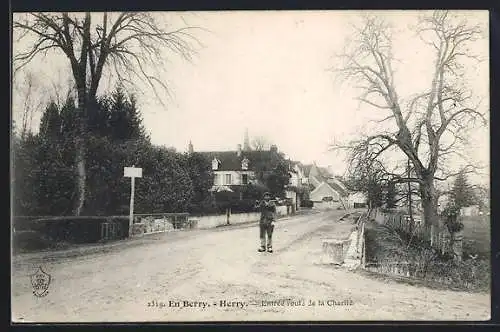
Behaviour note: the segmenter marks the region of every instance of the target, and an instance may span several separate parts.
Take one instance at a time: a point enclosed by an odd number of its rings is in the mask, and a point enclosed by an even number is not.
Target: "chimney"
[[[190,140],[188,147],[188,153],[191,154],[192,154],[194,150],[193,147],[192,143]]]
[[[243,145],[239,144],[237,146],[237,153],[238,157],[240,157],[242,152],[242,146]]]

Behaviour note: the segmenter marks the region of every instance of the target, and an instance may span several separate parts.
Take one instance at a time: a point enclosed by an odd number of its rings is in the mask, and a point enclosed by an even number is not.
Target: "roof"
[[[342,196],[348,195],[348,192],[344,185],[330,173],[328,169],[323,167],[319,167],[313,164],[314,165],[308,165],[309,169],[307,175],[309,177],[314,177],[318,183],[323,183],[323,182],[327,183],[332,189],[336,191]]]
[[[312,191],[311,191],[310,195],[313,195],[323,187],[325,187],[329,189],[330,191],[338,193],[341,197],[346,195],[344,193],[338,186],[335,186],[328,182],[322,182]]]
[[[348,194],[348,192],[346,188],[341,186],[343,185],[340,183],[339,185],[338,180],[330,179],[328,179],[327,182],[330,186],[342,196],[347,196]]]
[[[273,165],[273,151],[241,151],[241,155],[239,157],[237,151],[221,151],[199,152],[198,153],[204,156],[211,162],[216,157],[220,162],[219,168],[216,170],[223,171],[230,171],[241,170],[241,163],[243,159],[247,158],[249,161],[248,170],[254,171],[260,166],[264,166],[259,169],[272,169]]]

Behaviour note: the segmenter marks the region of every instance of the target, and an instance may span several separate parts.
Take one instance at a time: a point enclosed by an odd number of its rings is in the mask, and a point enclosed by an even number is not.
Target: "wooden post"
[[[228,225],[230,225],[230,218],[231,212],[231,208],[227,208],[226,210],[227,224]]]
[[[132,228],[133,222],[133,216],[134,200],[135,182],[135,177],[131,177],[131,190],[130,207],[129,220],[129,224],[130,228]]]
[[[135,168],[135,164],[131,167],[125,167],[124,170],[124,177],[130,177],[131,179],[131,191],[129,219],[129,237],[132,233],[133,223],[134,202],[135,186],[135,178],[138,177],[142,177],[142,168]]]

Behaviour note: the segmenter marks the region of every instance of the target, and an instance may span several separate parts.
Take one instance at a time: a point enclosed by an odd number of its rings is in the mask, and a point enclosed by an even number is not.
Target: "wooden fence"
[[[448,230],[441,221],[438,226],[428,226],[424,225],[423,218],[417,215],[411,218],[408,215],[401,211],[391,212],[381,212],[379,209],[373,212],[372,217],[377,223],[385,225],[390,225],[407,233],[414,237],[426,240],[435,248],[440,250],[443,254],[452,250],[451,236]]]

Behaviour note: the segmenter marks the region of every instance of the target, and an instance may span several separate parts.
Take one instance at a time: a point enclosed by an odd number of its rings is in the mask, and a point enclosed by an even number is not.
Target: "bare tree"
[[[21,109],[21,115],[19,133],[21,140],[23,140],[27,134],[31,131],[34,114],[41,109],[44,101],[42,97],[43,92],[39,83],[34,76],[32,72],[26,72],[16,80],[14,80],[14,91],[20,100],[20,104],[18,105]]]
[[[51,51],[62,53],[69,62],[76,89],[78,105],[79,133],[75,139],[77,150],[76,159],[78,198],[74,213],[79,216],[83,209],[85,200],[86,174],[85,160],[86,124],[87,107],[96,97],[100,82],[105,72],[115,75],[120,83],[135,86],[138,80],[146,83],[159,98],[158,87],[168,90],[164,78],[148,71],[148,67],[160,68],[164,66],[164,49],[172,51],[190,61],[195,49],[193,43],[199,43],[190,31],[196,27],[186,27],[177,29],[163,28],[153,14],[141,12],[133,12],[92,14],[88,12],[80,14],[58,13],[32,13],[17,17],[13,23],[14,32],[20,34],[18,42],[29,36],[34,37],[35,41],[27,49],[19,51],[14,57],[15,71],[30,63],[34,58],[44,55]],[[95,24],[92,18],[102,14],[101,19]]]
[[[380,114],[379,123],[392,125],[393,130],[379,130],[375,135],[368,135],[337,148],[348,148],[353,160],[364,160],[366,169],[375,163],[380,164],[383,154],[392,149],[402,152],[412,163],[414,177],[405,176],[404,172],[392,175],[400,182],[417,182],[419,186],[426,226],[438,224],[437,213],[437,194],[435,188],[435,180],[444,180],[454,174],[445,174],[447,170],[443,163],[449,155],[460,154],[460,147],[467,143],[467,127],[474,124],[476,118],[485,121],[484,112],[479,111],[480,103],[473,103],[473,95],[466,87],[463,81],[463,67],[461,62],[464,58],[477,59],[471,55],[470,44],[482,35],[479,26],[469,26],[465,20],[458,20],[446,11],[436,11],[429,15],[421,17],[416,28],[419,37],[431,48],[435,55],[435,61],[429,64],[433,69],[433,74],[426,90],[418,93],[408,100],[402,100],[398,94],[393,67],[395,61],[392,51],[391,27],[379,17],[365,17],[363,26],[356,28],[355,35],[351,37],[352,43],[341,56],[345,64],[337,71],[342,77],[355,82],[362,92],[358,99]]]
[[[254,150],[261,151],[267,149],[270,145],[271,143],[266,137],[262,136],[258,136],[253,138],[252,143]]]

